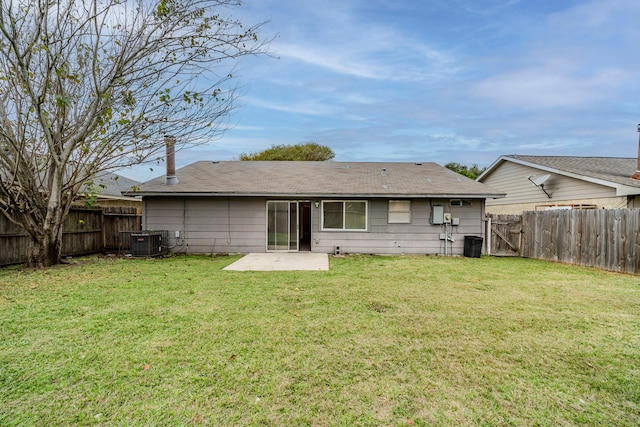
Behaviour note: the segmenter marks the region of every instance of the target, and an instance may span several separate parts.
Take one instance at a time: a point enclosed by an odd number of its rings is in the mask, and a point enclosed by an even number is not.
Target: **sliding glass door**
[[[267,201],[267,251],[299,251],[298,226],[298,202],[286,201]]]

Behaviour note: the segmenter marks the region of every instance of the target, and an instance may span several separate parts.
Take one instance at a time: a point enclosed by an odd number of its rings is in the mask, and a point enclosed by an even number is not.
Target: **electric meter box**
[[[440,205],[436,205],[432,206],[432,213],[431,218],[432,224],[436,225],[445,223],[444,222],[444,206]]]

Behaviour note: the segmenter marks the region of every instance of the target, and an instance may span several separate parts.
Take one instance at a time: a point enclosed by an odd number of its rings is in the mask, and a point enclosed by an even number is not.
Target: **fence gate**
[[[491,227],[490,244],[490,254],[496,256],[519,256],[521,247],[522,237],[522,219],[521,215],[499,215],[489,214]]]

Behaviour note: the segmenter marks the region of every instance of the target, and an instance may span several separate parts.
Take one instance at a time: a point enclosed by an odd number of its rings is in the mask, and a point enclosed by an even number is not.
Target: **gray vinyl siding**
[[[527,178],[532,175],[540,176],[548,173],[545,171],[511,162],[503,162],[488,176],[483,179],[483,183],[506,193],[506,197],[499,199],[487,199],[487,208],[494,206],[531,203],[536,204],[567,203],[578,200],[611,198],[616,196],[614,188],[604,186],[573,178],[555,174],[551,174],[550,178],[544,183],[544,188],[553,196],[549,198]]]
[[[266,236],[265,199],[243,198],[177,197],[154,197],[144,199],[143,226],[149,230],[169,230],[170,241],[173,252],[188,253],[237,253],[264,252]],[[175,231],[181,232],[181,238],[175,239]]]
[[[475,200],[471,202],[471,206],[453,207],[449,205],[449,200],[435,200],[415,199],[411,200],[411,224],[388,224],[388,199],[371,199],[368,204],[368,231],[321,231],[319,221],[312,223],[312,251],[319,252],[333,253],[337,245],[342,253],[389,254],[445,254],[444,241],[439,239],[440,233],[444,232],[444,225],[430,225],[431,204],[440,204],[444,206],[445,212],[450,212],[452,216],[460,219],[460,225],[453,228],[452,233],[455,243],[447,248],[447,253],[453,249],[453,254],[462,255],[464,246],[464,235],[483,236],[483,201]]]
[[[259,198],[169,197],[147,197],[143,201],[143,227],[148,230],[169,230],[171,251],[182,253],[245,253],[266,251],[266,202],[271,199]],[[467,206],[450,206],[449,200],[411,199],[411,224],[388,224],[388,199],[368,199],[368,226],[366,231],[321,231],[321,207],[315,208],[315,202],[322,199],[304,199],[311,202],[311,252],[333,253],[336,246],[340,246],[342,253],[393,254],[445,254],[444,241],[438,238],[444,231],[444,225],[431,225],[431,204],[444,205],[444,210],[460,220],[460,225],[451,229],[455,242],[446,249],[449,254],[462,255],[465,235],[483,236],[484,200],[474,200]],[[175,237],[176,230],[180,233],[180,238]]]
[[[145,230],[183,230],[183,223],[182,219],[183,203],[182,198],[143,198],[142,221],[142,228]]]

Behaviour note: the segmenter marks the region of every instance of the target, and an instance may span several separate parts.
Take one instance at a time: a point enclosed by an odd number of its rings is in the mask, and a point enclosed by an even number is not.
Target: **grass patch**
[[[15,268],[0,270],[0,425],[285,425],[344,426],[601,425],[633,426],[640,425],[640,281],[637,277],[524,259],[353,256],[333,258],[329,272],[240,272],[220,270],[238,257],[189,257],[146,260],[94,259],[83,264],[33,272]]]

